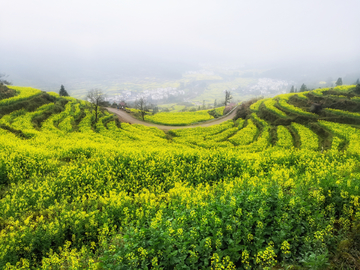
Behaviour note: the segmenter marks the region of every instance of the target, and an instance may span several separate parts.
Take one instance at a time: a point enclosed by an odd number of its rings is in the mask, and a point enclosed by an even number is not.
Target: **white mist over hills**
[[[316,85],[320,81],[333,81],[342,76],[348,84],[360,75],[360,38],[358,34],[360,2],[356,0],[310,1],[263,0],[251,1],[91,1],[80,0],[75,1],[14,0],[3,3],[0,21],[0,72],[10,74],[9,79],[15,84],[34,86],[46,90],[58,91],[62,83],[75,97],[82,97],[89,89],[99,87],[113,96],[128,91],[137,92],[173,88],[186,93],[198,93],[199,99],[203,99],[207,93],[210,99],[214,98],[215,89],[239,89],[238,94],[259,84],[258,79],[283,80],[287,83]]]

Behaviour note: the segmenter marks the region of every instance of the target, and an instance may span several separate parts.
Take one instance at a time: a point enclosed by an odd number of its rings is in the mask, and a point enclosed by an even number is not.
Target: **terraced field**
[[[325,265],[355,267],[359,252],[356,242],[359,236],[360,208],[360,167],[360,117],[360,90],[354,86],[343,86],[337,88],[283,95],[242,106],[235,119],[213,126],[171,130],[166,133],[156,128],[124,123],[103,109],[97,122],[91,107],[87,102],[29,88],[13,87],[19,95],[0,101],[0,269],[262,269],[300,267],[311,268],[314,263]],[[317,114],[310,112],[311,102],[322,104],[323,109]]]
[[[146,114],[144,118],[145,122],[151,123],[173,127],[191,125],[198,124],[202,122],[214,119],[214,116],[208,113],[213,110],[200,110],[192,112],[191,111],[177,112],[160,112],[153,115],[151,114]],[[131,108],[130,110],[132,114],[136,119],[130,119],[134,117],[123,117],[127,119],[131,120],[131,123],[141,123],[147,125],[143,122],[138,109]],[[215,109],[215,111],[218,117],[223,115],[225,107],[219,107]],[[120,110],[116,110],[112,108],[106,108],[109,110],[120,116],[125,114],[125,112]],[[140,122],[135,120],[137,119],[141,121]]]

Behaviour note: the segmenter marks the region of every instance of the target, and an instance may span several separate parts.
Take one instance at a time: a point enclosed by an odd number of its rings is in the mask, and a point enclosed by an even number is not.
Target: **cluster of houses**
[[[187,75],[193,75],[197,74],[206,75],[210,75],[210,76],[214,75],[214,72],[210,71],[202,70],[198,71],[188,71],[184,74]]]
[[[111,103],[115,103],[120,104],[118,103],[124,100],[128,102],[132,102],[140,98],[145,98],[149,101],[153,101],[167,99],[172,96],[178,97],[177,96],[185,95],[185,91],[183,90],[178,90],[177,88],[171,87],[167,87],[165,88],[158,88],[149,90],[145,90],[141,92],[123,91],[119,94],[114,96],[108,97],[109,98],[105,99]]]
[[[178,88],[172,87],[163,87],[165,88],[160,88],[145,90],[141,92],[137,92],[125,90],[120,94],[109,97],[106,100],[112,103],[120,104],[121,101],[132,102],[141,98],[145,98],[148,102],[166,100],[172,97],[183,97],[183,100],[186,100],[185,91]],[[291,84],[287,81],[268,78],[259,78],[256,84],[248,87],[242,87],[230,89],[230,91],[245,95],[261,95],[263,96],[274,95],[288,92]],[[195,74],[200,72],[188,72],[188,74]],[[194,104],[200,106],[203,104]]]
[[[256,84],[252,86],[245,90],[250,94],[261,95],[265,96],[270,95],[272,95],[286,93],[288,92],[290,87],[290,83],[286,81],[282,80],[273,79],[267,78],[259,78],[257,84]]]

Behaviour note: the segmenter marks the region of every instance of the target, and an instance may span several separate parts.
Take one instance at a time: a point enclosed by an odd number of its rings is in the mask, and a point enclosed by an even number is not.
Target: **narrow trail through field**
[[[121,122],[126,122],[132,124],[140,124],[151,127],[155,127],[165,131],[173,129],[182,129],[186,128],[203,127],[207,127],[221,123],[234,118],[236,114],[236,109],[233,110],[230,114],[220,118],[211,120],[196,124],[185,126],[173,126],[156,124],[142,121],[135,118],[130,114],[124,111],[109,107],[106,107],[107,110],[112,113],[116,114]]]

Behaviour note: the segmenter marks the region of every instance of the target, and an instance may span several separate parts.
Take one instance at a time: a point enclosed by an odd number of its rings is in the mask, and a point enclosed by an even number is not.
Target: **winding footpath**
[[[139,124],[144,125],[150,127],[155,127],[165,131],[173,129],[182,129],[186,128],[203,127],[207,127],[221,123],[234,118],[236,114],[236,108],[229,114],[225,116],[207,121],[201,123],[185,126],[173,126],[156,124],[142,121],[135,118],[131,115],[128,113],[124,111],[109,107],[106,107],[107,110],[112,113],[116,114],[121,122],[124,122],[132,124]]]

